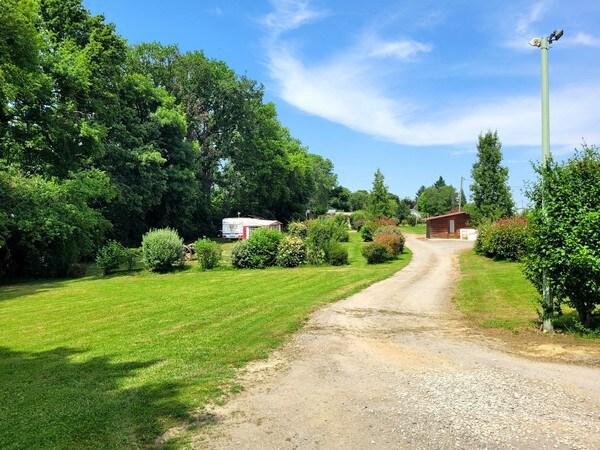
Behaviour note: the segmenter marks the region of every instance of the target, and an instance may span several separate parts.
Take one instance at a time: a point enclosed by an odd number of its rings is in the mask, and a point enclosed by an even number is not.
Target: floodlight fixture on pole
[[[542,82],[542,168],[545,169],[550,159],[550,136],[549,113],[549,93],[548,54],[549,44],[559,40],[563,35],[563,30],[559,29],[552,32],[549,37],[534,38],[529,43],[530,45],[541,48]],[[546,332],[553,331],[552,319],[554,314],[553,307],[554,305],[546,268],[543,271],[542,301],[543,305],[542,330]],[[542,209],[544,216],[546,212],[544,197],[542,188]],[[542,174],[542,186],[544,181]]]

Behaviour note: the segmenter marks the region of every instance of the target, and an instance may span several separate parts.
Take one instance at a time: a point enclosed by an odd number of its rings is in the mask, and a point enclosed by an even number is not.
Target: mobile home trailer
[[[267,220],[243,217],[236,217],[234,218],[225,218],[222,222],[222,234],[224,238],[235,239],[246,239],[251,235],[253,231],[259,228],[275,229],[281,232],[282,230],[282,223],[275,220]]]

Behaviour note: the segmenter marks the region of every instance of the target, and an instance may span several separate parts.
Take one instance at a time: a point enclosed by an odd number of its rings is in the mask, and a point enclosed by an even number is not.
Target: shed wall
[[[458,216],[446,217],[442,217],[438,219],[434,219],[427,221],[427,238],[458,239],[460,238],[460,228],[466,228],[466,224],[468,217],[465,215],[456,215]],[[454,221],[454,229],[451,233],[450,221]]]

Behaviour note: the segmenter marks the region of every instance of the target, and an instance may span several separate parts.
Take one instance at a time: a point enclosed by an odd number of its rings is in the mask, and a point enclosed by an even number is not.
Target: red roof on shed
[[[464,211],[458,212],[457,210],[457,212],[453,212],[438,216],[435,216],[422,219],[422,220],[427,221],[431,220],[436,219],[442,218],[455,216],[460,215],[469,215]]]

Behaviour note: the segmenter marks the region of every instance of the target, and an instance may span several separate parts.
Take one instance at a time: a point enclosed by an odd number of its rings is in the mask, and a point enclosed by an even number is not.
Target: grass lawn
[[[424,224],[420,224],[416,226],[401,226],[401,230],[409,233],[413,233],[425,235],[426,233],[426,225]]]
[[[456,303],[469,319],[481,326],[491,328],[503,328],[515,331],[523,327],[532,327],[536,325],[538,316],[536,311],[540,308],[539,295],[533,286],[523,275],[521,271],[521,264],[507,261],[495,261],[468,251],[461,255],[461,278],[457,292],[454,298]]]
[[[305,267],[293,269],[235,270],[229,267],[203,272],[194,265],[170,274],[159,275],[143,271],[106,277],[94,276],[76,280],[24,282],[0,287],[0,448],[98,448],[151,446],[166,429],[186,422],[194,411],[240,388],[234,384],[235,369],[254,359],[265,357],[291,333],[299,328],[309,313],[324,304],[340,299],[392,274],[408,263],[411,254],[406,250],[399,260],[370,267],[360,255],[360,235],[352,232],[348,246],[351,264],[344,267]]]
[[[504,261],[495,261],[469,251],[461,255],[461,278],[457,292],[454,299],[459,308],[465,313],[467,317],[479,325],[488,328],[501,328],[516,332],[524,328],[534,328],[538,326],[538,310],[541,310],[540,296],[530,282],[526,280],[522,272],[520,263]],[[575,310],[563,304],[563,315],[555,320],[555,328],[566,332],[578,338],[582,338],[591,343],[600,343],[600,332],[590,333],[582,333],[577,327],[578,317]]]

